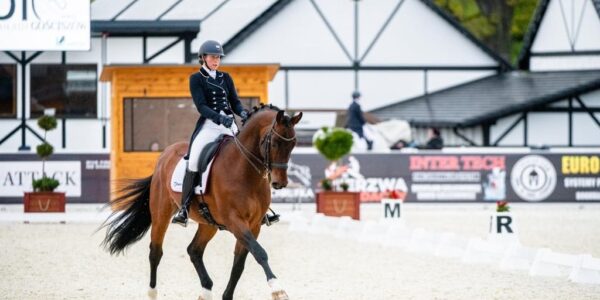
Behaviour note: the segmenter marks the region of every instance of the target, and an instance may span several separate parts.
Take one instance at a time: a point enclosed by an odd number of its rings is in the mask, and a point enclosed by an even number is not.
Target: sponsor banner
[[[107,203],[109,193],[109,175],[110,163],[108,154],[53,154],[51,160],[46,162],[45,169],[46,175],[56,179],[61,183],[55,191],[66,192],[68,203]],[[35,154],[1,154],[0,159],[0,203],[22,203],[23,193],[27,191],[32,191],[32,180],[40,178],[42,173],[42,163]]]
[[[42,163],[38,161],[24,161],[20,162],[0,162],[0,182],[2,182],[2,196],[22,196],[24,192],[32,190],[32,182],[43,177],[42,170]],[[55,191],[58,192],[65,192],[67,197],[81,197],[81,163],[78,161],[49,161],[45,163],[45,172],[46,176],[58,180],[60,184]]]
[[[361,202],[379,202],[392,190],[409,202],[492,202],[502,200],[521,202],[600,202],[600,153],[551,153],[539,151],[528,154],[480,153],[452,154],[390,153],[386,154],[359,154],[346,157],[339,164],[331,165],[318,154],[293,154],[288,169],[288,188],[272,191],[272,201],[280,203],[300,203],[313,202],[319,189],[319,182],[327,176],[333,178],[333,185],[340,191],[343,184],[347,184],[350,191],[361,192]],[[69,202],[106,203],[109,198],[109,175],[110,163],[108,154],[55,154],[47,165],[47,173],[61,181],[60,190],[66,190]],[[30,179],[41,174],[41,163],[35,154],[1,154],[0,159],[0,203],[22,203],[22,191],[31,190]]]
[[[55,51],[90,50],[90,0],[8,0],[0,2],[0,50],[33,51]]]
[[[600,202],[600,153],[551,153],[539,151],[527,154],[486,153],[450,154],[416,154],[400,153],[378,154],[356,154],[344,158],[341,163],[331,165],[318,154],[296,154],[292,155],[288,177],[290,184],[288,188],[272,192],[273,202],[312,202],[319,189],[319,182],[326,177],[333,178],[333,185],[339,190],[343,183],[348,185],[350,191],[361,192],[361,202],[379,202],[391,189],[406,194],[405,202],[492,202],[502,200],[521,202]]]

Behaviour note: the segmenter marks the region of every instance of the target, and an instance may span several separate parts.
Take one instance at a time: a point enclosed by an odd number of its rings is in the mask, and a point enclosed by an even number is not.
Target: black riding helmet
[[[219,42],[212,40],[207,40],[201,45],[199,50],[198,55],[201,59],[204,55],[218,55],[222,57],[225,56],[222,46]]]

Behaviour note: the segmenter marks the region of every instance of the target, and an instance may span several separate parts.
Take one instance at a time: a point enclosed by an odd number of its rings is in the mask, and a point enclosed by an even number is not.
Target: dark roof
[[[518,58],[518,68],[524,70],[528,70],[531,52],[531,48],[538,32],[539,28],[547,10],[550,0],[540,0],[540,1],[528,26],[527,32],[524,37],[523,41],[523,45],[520,51]]]
[[[223,45],[227,53],[232,51],[248,37],[271,19],[275,15],[293,0],[279,0],[236,34],[236,35]],[[430,0],[419,0],[422,2],[445,20],[478,47],[497,61],[500,65],[502,69],[507,70],[512,69],[511,65],[499,55],[488,47],[475,37],[467,30],[453,17],[440,8]]]
[[[373,110],[370,112],[382,119],[404,119],[417,126],[464,127],[473,126],[488,122],[492,122],[498,119],[515,113],[545,105],[549,103],[594,90],[600,90],[600,70],[593,71],[543,72],[528,72],[518,71],[508,72],[484,78],[468,83]]]
[[[107,33],[113,36],[140,36],[143,34],[150,36],[174,36],[188,34],[195,36],[197,35],[200,29],[200,20],[172,20],[150,21],[144,21],[138,20],[134,21],[130,20],[122,21],[111,21],[113,20],[101,21],[91,21],[91,31],[98,33]]]

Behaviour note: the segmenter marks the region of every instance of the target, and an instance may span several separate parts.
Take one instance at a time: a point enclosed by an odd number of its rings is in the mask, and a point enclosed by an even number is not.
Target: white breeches
[[[237,133],[238,130],[235,121],[230,129],[229,129],[222,125],[217,125],[211,120],[207,119],[199,133],[197,135],[192,143],[188,163],[188,170],[194,172],[198,172],[198,165],[201,153],[205,146],[210,143],[214,141],[222,134],[232,136],[232,130]]]

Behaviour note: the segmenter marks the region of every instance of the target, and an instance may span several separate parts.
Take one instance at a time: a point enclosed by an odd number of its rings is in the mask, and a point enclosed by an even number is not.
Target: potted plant
[[[320,186],[322,190],[327,191],[332,191],[333,188],[331,180],[327,178],[325,178],[320,181]]]
[[[348,192],[349,188],[349,184],[348,183],[344,181],[344,183],[343,181],[340,185],[340,189],[341,188],[343,192]]]
[[[59,181],[51,177],[47,176],[45,165],[46,160],[53,154],[53,146],[47,142],[47,132],[56,128],[57,124],[56,118],[51,115],[44,115],[38,119],[37,125],[44,130],[44,137],[42,143],[36,147],[36,152],[42,161],[42,172],[41,178],[35,179],[32,181],[33,192],[24,192],[24,212],[65,212],[65,192],[53,192],[59,185]]]
[[[337,191],[335,181],[337,175],[333,175],[320,181],[321,190],[317,192],[316,196],[317,212],[332,216],[349,216],[358,220],[360,217],[360,193],[356,192],[348,192],[349,186],[345,181],[338,185],[344,191]],[[351,133],[342,128],[331,128],[323,127],[315,136],[313,141],[315,147],[324,158],[329,161],[328,169],[335,169],[338,165],[339,160],[350,152],[353,144],[353,138]]]
[[[496,204],[496,212],[499,213],[510,212],[510,206],[509,206],[507,201],[497,201]]]

